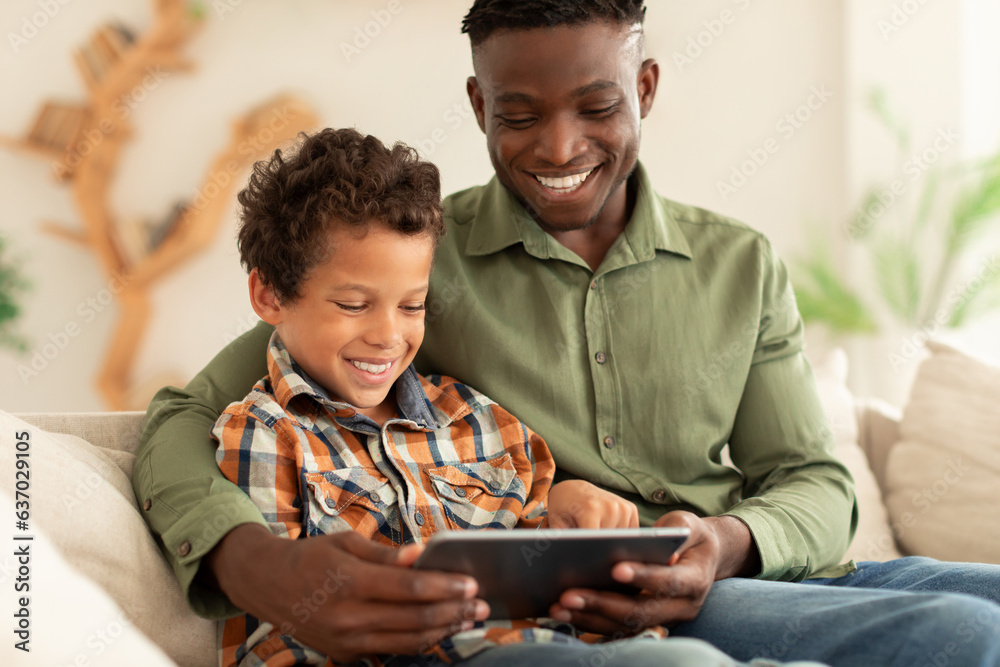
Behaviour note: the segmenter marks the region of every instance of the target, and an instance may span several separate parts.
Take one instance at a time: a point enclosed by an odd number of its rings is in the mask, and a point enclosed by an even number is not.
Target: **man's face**
[[[344,401],[358,408],[360,412],[374,418],[386,411],[391,412],[389,392],[396,380],[412,361],[422,341],[424,330],[424,305],[434,249],[434,241],[428,235],[408,236],[386,229],[375,222],[363,237],[345,228],[334,229],[331,241],[335,249],[330,257],[310,272],[300,288],[300,297],[290,304],[276,306],[275,316],[268,321],[276,325],[284,344],[297,363],[336,400]]]
[[[600,22],[577,26],[497,31],[474,50],[476,77],[469,78],[468,91],[481,128],[486,133],[488,148],[497,176],[544,228],[552,232],[572,231],[598,224],[623,225],[627,214],[625,182],[638,158],[640,123],[652,106],[659,70],[653,60],[642,62],[640,28]]]

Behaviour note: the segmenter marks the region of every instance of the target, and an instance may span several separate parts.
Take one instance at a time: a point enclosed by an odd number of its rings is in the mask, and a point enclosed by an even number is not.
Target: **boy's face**
[[[658,80],[658,65],[652,60],[642,61],[642,36],[639,26],[622,26],[611,23],[597,22],[577,26],[497,31],[474,50],[476,76],[468,81],[468,92],[482,130],[486,133],[489,154],[499,180],[525,205],[543,227],[555,233],[583,229],[595,223],[623,224],[627,208],[624,182],[635,167],[639,151],[640,122],[650,111]]]
[[[300,286],[300,297],[288,306],[275,302],[273,321],[261,315],[266,321],[275,324],[284,344],[297,363],[336,400],[347,402],[381,423],[396,408],[389,394],[394,382],[413,360],[424,335],[424,306],[434,250],[432,239],[428,235],[408,236],[387,229],[374,222],[364,237],[343,227],[335,227],[330,240],[334,249],[330,257],[311,271]]]

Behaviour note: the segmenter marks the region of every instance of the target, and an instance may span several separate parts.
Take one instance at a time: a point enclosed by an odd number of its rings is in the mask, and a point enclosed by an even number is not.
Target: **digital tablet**
[[[688,528],[638,528],[634,529],[570,529],[447,531],[433,535],[413,567],[466,574],[479,582],[478,596],[491,606],[491,619],[511,619],[547,616],[551,605],[557,601],[562,592],[570,588],[585,588],[635,594],[638,589],[612,580],[611,571],[614,564],[624,561],[668,565],[675,551],[684,543],[690,532]]]

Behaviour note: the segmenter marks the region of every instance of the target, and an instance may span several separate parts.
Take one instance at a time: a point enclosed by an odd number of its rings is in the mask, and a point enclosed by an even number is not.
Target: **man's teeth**
[[[593,169],[587,172],[570,176],[558,178],[551,178],[535,175],[536,179],[544,186],[551,189],[560,190],[570,192],[578,188],[587,178],[593,171]]]
[[[392,366],[392,362],[385,364],[377,365],[351,360],[353,365],[361,370],[374,374],[381,374]]]

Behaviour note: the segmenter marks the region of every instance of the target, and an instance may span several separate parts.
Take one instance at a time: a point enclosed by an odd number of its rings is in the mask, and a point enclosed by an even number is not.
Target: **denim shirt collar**
[[[341,425],[352,430],[373,431],[377,432],[381,429],[372,419],[358,412],[357,408],[341,400],[331,398],[326,390],[313,379],[293,360],[276,331],[271,336],[268,347],[268,360],[269,378],[274,395],[282,409],[287,410],[289,402],[298,397],[303,397],[316,403],[332,413]],[[431,402],[423,388],[419,375],[411,362],[396,381],[394,386],[399,419],[411,423],[413,427],[424,430],[436,430],[440,427],[433,410]]]

